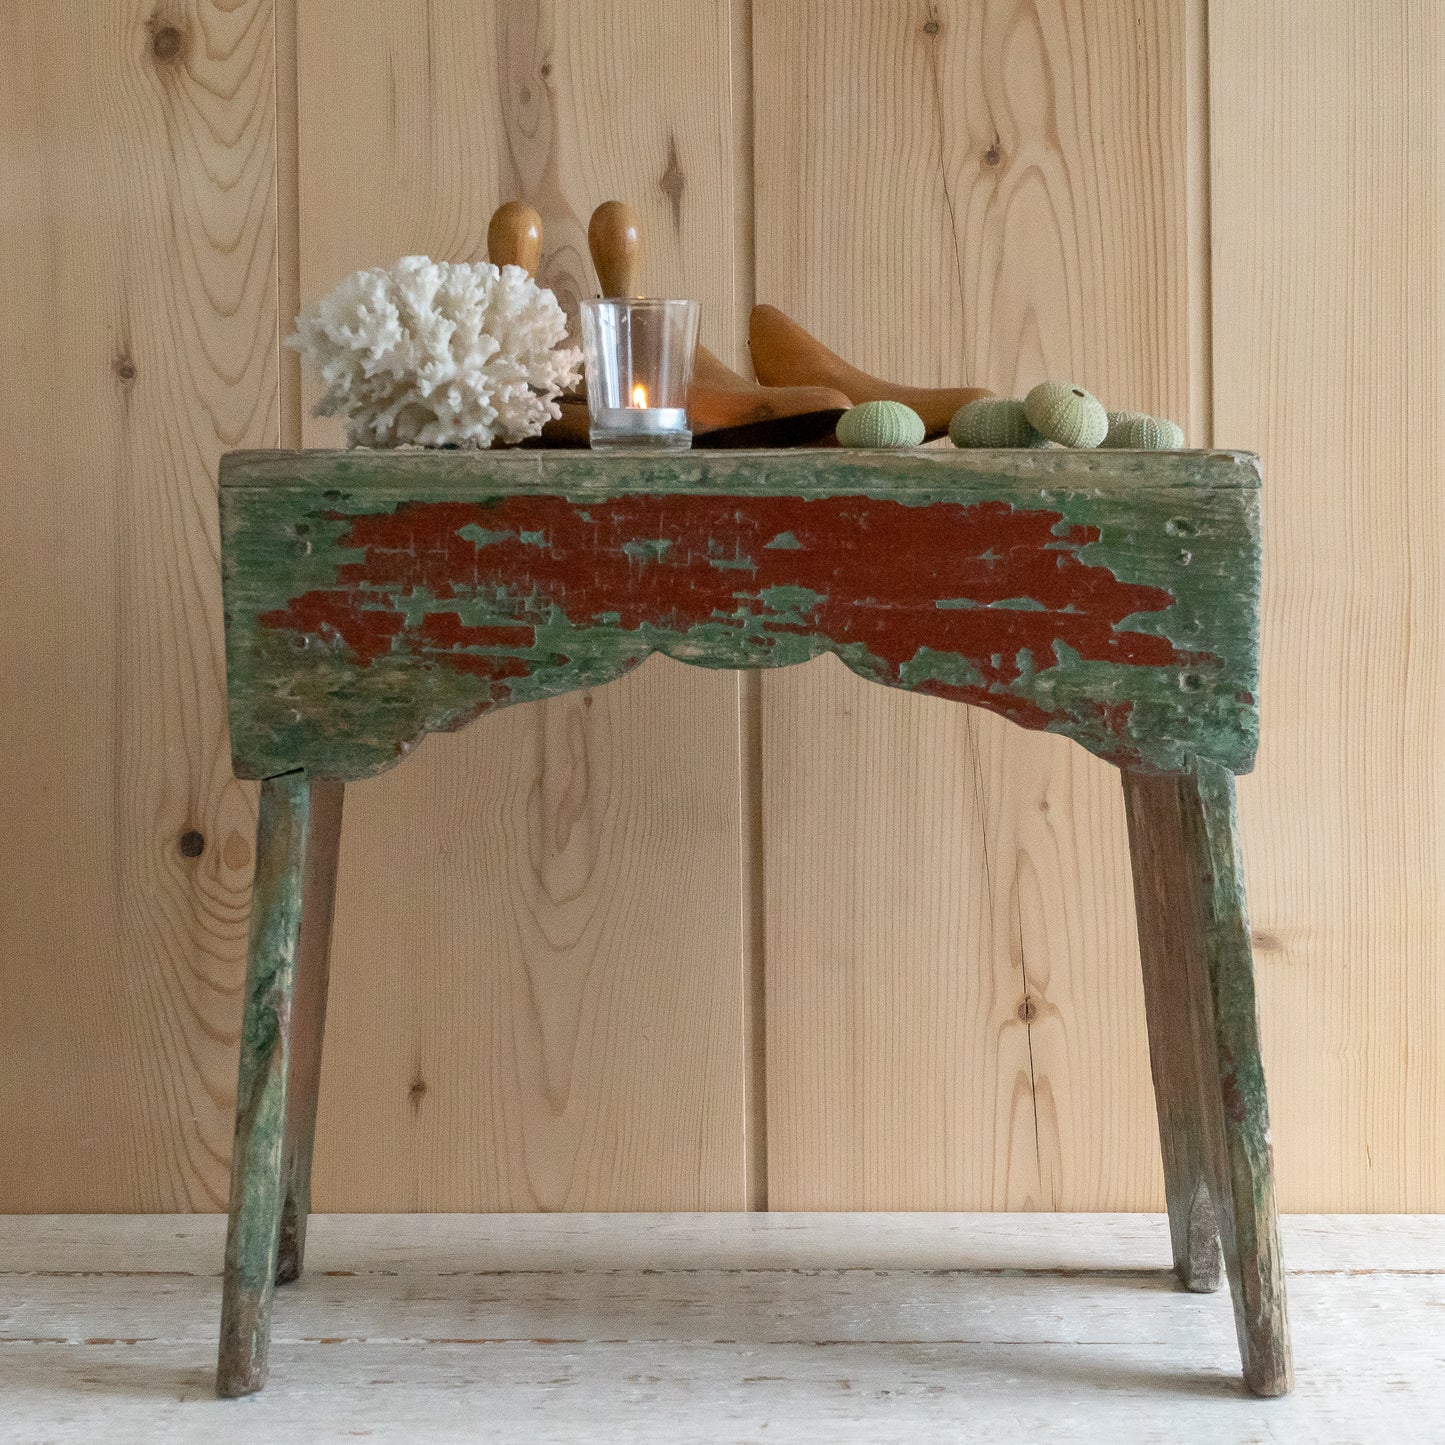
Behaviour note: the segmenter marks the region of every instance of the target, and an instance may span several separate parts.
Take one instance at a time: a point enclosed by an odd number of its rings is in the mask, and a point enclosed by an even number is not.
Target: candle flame
[[[648,398],[646,389],[643,384],[638,383],[633,386],[632,390],[631,407],[638,409],[645,409],[648,405]]]

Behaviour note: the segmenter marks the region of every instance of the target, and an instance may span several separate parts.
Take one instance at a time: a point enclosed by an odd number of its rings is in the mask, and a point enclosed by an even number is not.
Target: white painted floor
[[[1445,1442],[1445,1217],[1287,1218],[1284,1226],[1298,1385],[1288,1400],[1254,1401],[1242,1392],[1228,1295],[1195,1296],[1173,1289],[1161,1217],[1084,1215],[536,1215],[524,1216],[330,1216],[314,1220],[307,1277],[277,1294],[270,1384],[260,1397],[221,1403],[211,1397],[224,1223],[219,1217],[0,1217],[0,1441],[28,1445],[401,1441],[850,1442],[1070,1441],[1145,1442]]]

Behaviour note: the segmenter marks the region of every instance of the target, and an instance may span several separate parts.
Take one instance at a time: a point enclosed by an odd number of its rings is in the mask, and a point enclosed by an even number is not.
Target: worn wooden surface
[[[1176,1272],[1190,1289],[1207,1288],[1217,1270],[1210,1230],[1216,1227],[1231,1288],[1245,1380],[1254,1393],[1269,1396],[1289,1393],[1292,1370],[1265,1088],[1244,881],[1239,857],[1233,776],[1203,760],[1187,774],[1170,777],[1125,776],[1125,789],[1144,964],[1145,994],[1160,1113]]]
[[[283,1201],[275,1283],[286,1284],[299,1277],[303,1269],[329,980],[331,939],[345,787],[340,783],[317,782],[310,785],[308,805],[308,838],[301,884],[302,892],[286,1082]]]
[[[1439,1217],[1285,1218],[1283,1225],[1299,1319],[1301,1376],[1294,1396],[1251,1401],[1241,1389],[1224,1297],[1180,1295],[1170,1287],[1168,1226],[1160,1216],[924,1215],[543,1216],[318,1216],[307,1280],[278,1297],[272,1380],[264,1394],[237,1406],[208,1398],[221,1222],[215,1218],[0,1218],[0,1368],[5,1380],[5,1440],[87,1445],[98,1439],[201,1445],[217,1442],[346,1442],[362,1431],[377,1439],[475,1440],[480,1419],[500,1439],[741,1440],[911,1442],[1055,1440],[1117,1442],[1272,1441],[1383,1445],[1436,1439],[1442,1355],[1435,1302],[1445,1273],[1445,1227]]]
[[[237,772],[265,777],[260,855],[265,863],[277,785],[309,775],[341,782],[392,766],[428,731],[451,731],[498,707],[595,687],[628,672],[653,651],[710,668],[785,667],[828,650],[866,679],[991,709],[1026,726],[1060,732],[1119,765],[1153,774],[1180,816],[1156,819],[1143,805],[1145,778],[1131,782],[1131,844],[1167,896],[1140,889],[1141,912],[1157,907],[1181,967],[1148,1002],[1190,1014],[1196,1083],[1192,1114],[1162,1121],[1199,1141],[1236,1302],[1246,1379],[1256,1394],[1286,1394],[1290,1373],[1247,922],[1236,854],[1232,769],[1251,765],[1257,724],[1258,459],[1238,454],[919,452],[904,453],[766,452],[650,459],[573,454],[270,452],[226,457],[221,480],[230,713]],[[229,1248],[220,1393],[244,1393],[263,1381],[270,1274],[243,1362],[231,1340],[242,1265]],[[234,1234],[279,1180],[242,1150],[232,1187]],[[251,984],[244,1041],[237,1148],[247,1122],[256,983]],[[291,1033],[288,974],[282,1032]],[[267,960],[253,941],[252,977]],[[271,900],[258,892],[261,929]],[[1184,1181],[1192,1210],[1198,1180]]]
[[[1136,804],[1126,808],[1131,838],[1131,859],[1146,1017],[1175,1272],[1183,1286],[1195,1292],[1210,1292],[1221,1284],[1223,1263],[1214,1208],[1209,1191],[1208,1138],[1202,1122],[1203,1080],[1186,959],[1199,945],[1198,937],[1181,937],[1181,930],[1199,929],[1198,910],[1189,911],[1190,864],[1181,863],[1177,784],[1154,785],[1123,773],[1124,796]]]
[[[1236,454],[920,453],[854,456],[804,451],[644,461],[582,453],[549,455],[284,453],[231,456],[221,471],[232,747],[240,776],[267,776],[298,766],[319,777],[351,779],[390,767],[426,732],[451,730],[496,707],[598,686],[632,669],[652,651],[718,669],[793,665],[828,650],[867,679],[991,709],[1025,726],[1060,732],[1117,764],[1167,770],[1198,754],[1246,771],[1257,731],[1254,597],[1258,574],[1257,463]]]
[[[259,1390],[266,1379],[271,1304],[277,1272],[281,1223],[288,1182],[286,1127],[288,1075],[297,956],[301,938],[308,840],[311,823],[311,789],[302,773],[295,772],[262,784],[257,836],[257,858],[240,1052],[217,1381],[218,1394],[231,1397]]]

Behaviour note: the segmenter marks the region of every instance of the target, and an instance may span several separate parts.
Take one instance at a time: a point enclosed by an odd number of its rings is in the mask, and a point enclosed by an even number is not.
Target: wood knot
[[[425,1080],[419,1077],[412,1082],[409,1091],[409,1103],[414,1112],[419,1112],[423,1101],[428,1091],[428,1086]]]
[[[200,831],[193,829],[188,829],[181,834],[178,840],[178,848],[183,857],[190,858],[195,858],[201,855],[205,847],[205,837]]]
[[[685,175],[680,163],[675,134],[670,132],[665,168],[659,180],[659,186],[668,200],[675,232],[681,233],[681,205],[685,184]]]
[[[995,168],[1001,164],[1003,157],[1000,146],[996,143],[989,146],[983,154],[983,161],[986,167]]]
[[[941,31],[941,23],[935,18],[931,18],[923,25],[923,32],[929,36],[935,36]]]
[[[252,851],[250,842],[239,830],[232,828],[222,848],[221,856],[225,867],[233,871],[240,871],[252,862]]]
[[[1037,1017],[1038,1009],[1032,998],[1026,996],[1020,1004],[1017,1010],[1017,1017],[1027,1025],[1032,1023]]]
[[[180,56],[184,48],[184,34],[176,25],[160,23],[155,17],[150,23],[152,56],[159,62],[168,63]]]
[[[128,354],[122,353],[113,360],[113,370],[116,376],[123,382],[129,383],[137,377],[137,368],[132,358]]]

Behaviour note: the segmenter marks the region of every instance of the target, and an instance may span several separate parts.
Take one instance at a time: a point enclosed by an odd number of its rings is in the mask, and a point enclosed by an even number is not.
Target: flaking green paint
[[[232,1154],[231,1211],[227,1237],[217,1389],[223,1397],[258,1391],[264,1382],[285,1178],[283,1168],[287,1072],[292,1000],[301,918],[304,864],[310,816],[310,790],[303,774],[297,772],[264,781],[261,792],[249,952],[238,1073],[236,1120]]]
[[[285,1177],[286,1089],[307,849],[313,824],[335,844],[342,790],[317,790],[310,780],[355,778],[389,767],[424,733],[458,727],[486,708],[598,685],[622,674],[653,650],[711,667],[787,666],[829,651],[861,676],[908,689],[967,691],[1000,712],[1024,704],[1049,718],[1048,726],[1130,769],[1125,776],[1156,1077],[1180,1086],[1160,1096],[1170,1214],[1183,1279],[1208,1286],[1216,1222],[1228,1257],[1246,1379],[1259,1394],[1288,1390],[1290,1371],[1264,1087],[1231,775],[1252,763],[1256,731],[1259,548],[1257,463],[1239,454],[917,453],[849,457],[835,453],[734,453],[659,459],[533,454],[239,453],[223,460],[222,523],[231,721],[237,773],[263,777],[227,1249],[218,1392],[243,1395],[263,1383],[283,1198],[293,1188],[293,1224],[304,1230],[305,1180]],[[507,496],[566,497],[584,521],[637,495],[662,496],[679,514],[719,493],[726,498],[883,499],[909,507],[996,505],[1010,518],[1057,514],[1051,542],[1028,534],[1046,569],[1025,579],[1054,602],[1052,618],[1108,619],[1109,638],[1155,636],[1183,666],[1119,661],[1091,635],[1060,624],[1052,643],[968,655],[919,643],[910,655],[827,634],[819,620],[839,598],[798,584],[756,585],[757,561],[714,532],[697,555],[707,569],[738,572],[736,587],[708,575],[703,608],[687,607],[687,574],[666,574],[674,539],[641,534],[616,544],[630,567],[660,585],[644,619],[623,625],[636,596],[571,616],[539,585],[527,595],[463,555],[432,589],[367,590],[356,602],[409,628],[403,647],[349,645],[342,630],[262,623],[315,590],[338,596],[365,554],[345,541],[357,518],[389,518],[413,504],[473,502],[495,520]],[[898,557],[897,583],[846,601],[899,624],[904,639],[982,625],[986,644],[1013,640],[1044,604],[1031,595],[918,597]],[[1062,601],[1047,581],[1073,554],[1106,589],[1122,582],[1125,606],[1101,615],[1088,595]],[[453,533],[479,550],[521,542],[586,570],[588,553],[555,554],[556,536],[471,522]],[[779,529],[761,551],[806,552],[817,536]],[[484,664],[491,657],[510,666],[503,685],[455,663]],[[1120,619],[1152,587],[1168,604]],[[526,632],[527,646],[481,640],[510,628]],[[1010,559],[992,548],[970,554],[991,571]],[[440,616],[452,633],[416,631]]]
[[[690,496],[886,498],[910,507],[995,501],[1016,509],[1057,511],[1058,549],[1072,528],[1091,527],[1098,535],[1077,554],[1121,579],[1167,590],[1172,606],[1129,619],[1129,627],[1212,659],[1197,669],[1199,688],[1181,687],[1179,670],[1081,659],[1065,646],[997,694],[1000,711],[1017,702],[1049,712],[1049,726],[1105,757],[1153,770],[1173,770],[1195,755],[1210,756],[1236,772],[1249,770],[1257,741],[1258,469],[1254,458],[1231,453],[794,452],[687,454],[665,459],[580,453],[239,453],[223,460],[222,510],[231,724],[236,771],[242,776],[268,776],[303,765],[316,777],[355,778],[383,770],[427,732],[451,730],[485,709],[600,685],[621,675],[653,651],[712,668],[788,666],[830,651],[863,676],[907,687],[945,681],[979,687],[978,669],[938,657],[905,665],[893,679],[865,647],[809,630],[810,588],[749,586],[756,561],[723,535],[709,535],[706,563],[737,574],[736,605],[683,628],[670,621],[665,600],[643,625],[624,628],[615,609],[570,619],[539,595],[529,604],[530,646],[507,650],[527,667],[501,690],[429,653],[390,653],[361,667],[336,640],[266,630],[257,619],[314,588],[326,588],[357,552],[342,543],[352,519],[414,502],[476,501],[485,515],[459,532],[481,547],[514,534],[485,525],[492,499],[530,495],[566,498],[590,516],[610,499],[666,494],[685,515]],[[411,627],[439,608],[478,628],[501,616],[484,588],[440,599],[419,592],[393,599]],[[642,535],[623,549],[646,572],[667,553],[672,539]],[[805,545],[790,528],[763,545],[791,552]],[[988,604],[996,611],[1039,609],[1026,595]],[[950,595],[933,605],[968,610],[974,599]],[[981,561],[1002,565],[1003,555],[990,549]],[[887,608],[886,597],[858,600]]]
[[[1189,1289],[1209,1289],[1218,1283],[1218,1247],[1227,1265],[1246,1383],[1257,1395],[1281,1395],[1292,1387],[1292,1371],[1251,941],[1239,844],[1234,778],[1225,768],[1201,758],[1177,775],[1153,778],[1127,776],[1125,789],[1150,1035],[1176,1270]],[[1219,1247],[1207,1234],[1217,1227]]]

